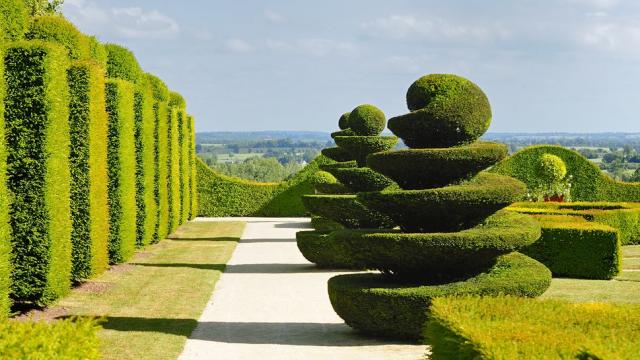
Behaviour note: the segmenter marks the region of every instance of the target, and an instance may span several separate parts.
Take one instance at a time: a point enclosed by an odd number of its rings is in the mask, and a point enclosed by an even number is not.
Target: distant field
[[[243,161],[249,158],[256,157],[261,157],[264,155],[260,153],[254,153],[234,154],[228,153],[226,154],[217,154],[218,161],[219,163],[230,162],[236,162]]]

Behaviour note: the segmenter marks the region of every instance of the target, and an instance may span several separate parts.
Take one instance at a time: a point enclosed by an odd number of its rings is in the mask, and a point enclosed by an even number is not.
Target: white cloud
[[[268,39],[265,42],[265,48],[276,51],[285,51],[318,57],[333,56],[349,56],[354,55],[357,51],[357,46],[353,43],[346,41],[338,41],[329,39],[317,38],[308,38],[304,39],[300,39],[288,42],[287,41]]]
[[[68,17],[83,30],[89,33],[99,33],[121,38],[163,39],[175,37],[180,31],[179,24],[173,19],[156,10],[148,10],[138,7],[116,8],[107,8],[99,5],[93,1],[81,0],[68,0],[64,2],[63,10],[64,14]]]
[[[235,38],[231,39],[228,39],[225,43],[225,49],[231,52],[236,53],[248,53],[253,51],[254,49],[252,45],[246,41],[241,39]]]
[[[592,25],[583,30],[579,37],[584,45],[600,50],[616,52],[622,54],[633,54],[640,55],[640,23],[628,24],[599,22]]]
[[[362,28],[370,35],[376,37],[389,38],[398,40],[411,39],[422,39],[434,42],[485,42],[497,39],[504,39],[510,36],[509,30],[499,25],[488,25],[484,26],[462,25],[434,17],[428,18],[418,18],[412,15],[391,15],[371,21],[363,23]]]
[[[264,11],[264,15],[267,20],[274,23],[281,23],[286,22],[286,18],[282,15],[281,14],[269,9],[268,9]]]

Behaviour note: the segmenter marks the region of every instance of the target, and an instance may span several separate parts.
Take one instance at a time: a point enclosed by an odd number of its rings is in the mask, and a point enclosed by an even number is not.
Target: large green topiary
[[[37,17],[33,20],[28,31],[25,36],[27,39],[48,41],[58,43],[66,48],[68,55],[71,60],[87,59],[91,59],[91,51],[89,38],[78,30],[71,22],[60,16],[52,15]]]
[[[0,3],[0,43],[20,40],[26,31],[29,23],[29,18],[26,6],[25,5],[24,0],[2,0]]]
[[[412,84],[407,93],[407,103],[411,113],[393,118],[389,120],[389,129],[396,135],[403,139],[406,145],[412,148],[437,148],[454,146],[473,142],[488,130],[492,116],[489,101],[484,93],[477,85],[466,79],[455,75],[445,74],[431,74],[421,78]]]
[[[105,48],[107,52],[107,77],[114,79],[120,79],[135,83],[139,82],[143,76],[143,73],[139,64],[134,54],[129,50],[121,46],[114,44],[106,44]]]
[[[356,200],[367,208],[390,217],[401,229],[392,231],[349,229],[334,231],[325,238],[350,258],[351,267],[377,269],[381,274],[342,275],[329,280],[329,294],[334,309],[350,326],[367,333],[393,338],[418,339],[428,315],[428,306],[434,297],[467,294],[533,296],[541,295],[550,284],[551,273],[544,265],[515,251],[536,242],[540,235],[540,227],[534,219],[502,209],[525,196],[526,187],[522,182],[505,176],[479,172],[504,158],[507,149],[500,144],[476,142],[487,129],[491,117],[489,103],[480,89],[468,80],[452,75],[430,75],[420,79],[410,87],[407,98],[411,114],[391,119],[388,126],[410,146],[418,149],[391,151],[368,155],[367,164],[373,169],[397,181],[401,189],[387,189],[358,193]],[[336,138],[338,145],[343,145],[341,136]]]
[[[348,122],[349,127],[356,135],[363,136],[374,136],[379,134],[384,130],[386,122],[386,115],[378,108],[369,104],[365,104],[357,107],[349,113]]]

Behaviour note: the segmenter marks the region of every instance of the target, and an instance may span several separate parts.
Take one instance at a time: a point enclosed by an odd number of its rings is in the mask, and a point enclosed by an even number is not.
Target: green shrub
[[[7,359],[69,359],[98,360],[100,357],[98,332],[99,328],[94,320],[89,319],[73,320],[56,321],[51,323],[32,321],[6,321],[0,322],[0,358]]]
[[[146,80],[150,85],[152,89],[154,99],[159,102],[165,102],[169,100],[169,90],[166,84],[158,77],[149,73],[145,73]]]
[[[23,0],[3,0],[0,4],[0,43],[20,40],[26,31],[29,23],[28,13]]]
[[[344,162],[331,162],[319,165],[320,170],[326,171],[332,174],[335,169],[350,168],[356,168],[358,164],[354,161],[346,161]]]
[[[333,147],[331,148],[326,148],[321,150],[322,155],[332,160],[339,162],[345,162],[349,161],[353,159],[353,157],[350,153],[343,149],[339,147]]]
[[[9,296],[11,288],[11,228],[10,224],[9,211],[11,204],[11,195],[7,188],[7,150],[5,142],[4,98],[5,94],[5,85],[4,81],[0,81],[0,322],[4,321],[9,313],[9,309],[11,304]],[[0,79],[4,79],[4,56],[2,48],[0,50],[0,57],[3,61],[0,61]]]
[[[528,216],[502,210],[475,227],[458,232],[432,233],[403,233],[398,231],[342,230],[333,232],[330,237],[336,242],[341,243],[346,252],[352,255],[351,261],[363,268],[375,269],[387,273],[391,273],[408,278],[419,278],[430,283],[448,281],[480,272],[491,266],[497,257],[534,243],[540,236],[540,227],[534,219]]]
[[[373,153],[390,150],[396,146],[398,139],[393,136],[339,136],[334,138],[337,145],[341,148],[345,150],[351,155],[351,159],[355,159],[359,167],[367,166],[367,156]]]
[[[350,127],[349,120],[350,112],[346,112],[339,118],[339,122],[338,124],[340,129],[343,130],[347,129]]]
[[[390,119],[387,127],[396,135],[404,140],[405,144],[411,148],[433,148],[448,147],[473,142],[486,132],[491,122],[492,117],[490,104],[485,94],[477,85],[466,79],[455,75],[443,74],[431,74],[421,78],[412,84],[407,93],[407,103],[411,113]]]
[[[393,181],[385,176],[366,167],[361,168],[346,168],[333,170],[333,173],[340,182],[342,184],[356,192],[367,191],[380,191],[394,185]]]
[[[169,97],[169,106],[174,107],[182,109],[186,108],[186,102],[183,96],[177,92],[171,91],[170,90]]]
[[[329,296],[334,310],[350,326],[365,333],[387,338],[416,340],[422,337],[422,330],[429,317],[428,310],[434,298],[445,296],[472,294],[487,296],[504,294],[517,296],[534,297],[543,293],[549,286],[552,274],[541,263],[518,253],[512,253],[498,258],[496,263],[491,269],[467,280],[437,285],[423,285],[399,280],[394,277],[387,277],[369,273],[350,275],[340,275],[330,279],[328,285]]]
[[[168,235],[170,222],[169,179],[169,151],[168,130],[169,124],[167,120],[169,116],[169,108],[167,102],[156,101],[154,106],[155,126],[156,132],[155,167],[156,171],[155,178],[155,194],[158,205],[158,221],[153,242],[157,242],[163,239]]]
[[[126,80],[108,80],[106,84],[106,107],[108,114],[108,128],[109,132],[108,145],[108,179],[110,235],[109,240],[109,258],[111,263],[120,263],[128,260],[134,253],[136,242],[136,181],[135,124],[134,98],[135,86]]]
[[[369,104],[365,104],[357,107],[349,113],[348,121],[349,127],[356,135],[363,136],[375,136],[380,134],[384,130],[386,122],[386,115],[378,108]]]
[[[356,200],[356,195],[307,195],[302,198],[305,208],[309,210],[312,214],[321,216],[339,223],[344,226],[351,229],[363,228],[367,228],[371,229],[392,227],[392,220],[376,211],[369,209]]]
[[[358,200],[369,208],[386,214],[406,232],[415,232],[457,231],[474,226],[495,212],[522,198],[526,190],[525,186],[517,180],[507,177],[494,174],[483,173],[467,183],[435,189],[417,190],[399,190],[363,193],[358,194]]]
[[[522,249],[521,252],[539,261],[549,268],[555,276],[573,278],[602,279],[611,279],[619,273],[621,268],[621,248],[618,233],[615,229],[608,226],[596,223],[583,221],[560,221],[557,216],[547,217],[538,217],[542,227],[542,236],[534,243]]]
[[[67,59],[64,49],[56,45],[37,41],[13,43],[7,47],[4,57],[6,88],[5,101],[5,118],[7,149],[7,185],[13,196],[10,212],[13,241],[13,298],[19,301],[33,302],[38,305],[45,305],[68,292],[70,285],[71,261],[71,230],[69,154],[69,95],[67,81]]]
[[[333,138],[335,138],[337,136],[356,136],[356,134],[353,130],[349,129],[346,129],[334,132],[333,132],[329,135]]]
[[[136,190],[136,243],[137,247],[143,247],[153,242],[158,210],[154,192],[155,188],[155,125],[154,100],[151,87],[146,81],[141,81],[142,84],[136,87],[134,97],[135,121]]]
[[[183,112],[179,118],[179,122],[178,126],[179,132],[179,137],[180,151],[179,155],[180,163],[179,168],[181,169],[180,176],[180,187],[181,213],[180,224],[187,222],[189,220],[191,203],[189,187],[190,183],[190,176],[191,165],[189,162],[189,144],[190,134],[188,134],[188,125],[189,119],[186,113]]]
[[[430,320],[425,329],[424,335],[432,350],[431,359],[459,359],[463,360],[502,359],[538,360],[565,359],[632,359],[637,357],[640,341],[637,332],[640,327],[640,306],[634,305],[590,303],[572,304],[555,300],[537,301],[512,297],[484,298],[480,297],[436,298],[431,305]]]
[[[70,140],[71,206],[71,215],[73,227],[71,236],[72,246],[72,265],[71,280],[76,282],[93,277],[103,272],[108,266],[109,215],[107,188],[107,143],[108,124],[105,101],[105,76],[103,68],[91,61],[76,61],[67,72],[70,94]]]
[[[107,68],[108,54],[105,46],[101,43],[99,41],[95,36],[89,36],[88,38],[90,58],[94,61],[98,63],[99,65],[105,69]]]
[[[571,187],[571,197],[573,201],[615,201],[640,202],[640,185],[632,183],[623,183],[615,181],[601,172],[598,167],[576,152],[559,146],[544,145],[529,147],[518,152],[494,166],[490,171],[514,177],[525,183],[530,190],[538,188],[545,184],[538,174],[537,164],[542,155],[547,154],[555,155],[564,161],[568,175],[572,176]]]
[[[30,40],[40,40],[58,43],[66,48],[68,56],[72,60],[83,60],[90,59],[91,55],[89,38],[83,34],[70,22],[61,16],[53,15],[43,16],[34,18],[25,37]]]
[[[311,224],[313,228],[317,231],[322,232],[328,232],[336,230],[344,229],[344,227],[338,223],[334,221],[318,216],[312,216],[311,220]]]
[[[180,181],[181,177],[180,160],[179,127],[180,119],[183,113],[177,107],[172,107],[169,112],[168,123],[168,135],[169,163],[168,168],[169,202],[170,206],[169,211],[169,233],[173,233],[180,224],[181,214],[181,206],[182,204],[180,195],[181,191],[181,185]]]
[[[548,154],[543,154],[539,160],[538,169],[538,174],[541,179],[550,183],[555,182],[561,181],[567,175],[567,171],[566,166],[563,160],[556,155]]]
[[[507,156],[508,150],[506,145],[492,142],[476,142],[469,145],[449,148],[415,149],[381,152],[370,155],[367,159],[367,165],[372,169],[387,176],[397,182],[400,187],[406,190],[432,188],[440,187],[466,180],[474,176],[479,172],[498,162]]]
[[[333,240],[328,232],[314,231],[301,231],[296,234],[297,244],[299,250],[306,259],[320,267],[333,268],[343,268],[347,269],[351,268],[360,269],[352,264],[352,256],[345,248],[342,242]]]
[[[196,142],[195,133],[195,122],[194,118],[190,115],[188,125],[189,123],[189,131],[188,131],[190,139],[189,149],[190,153],[189,155],[190,169],[190,199],[191,199],[189,220],[193,219],[197,216],[198,212],[198,202],[197,181],[196,158],[196,153],[195,146]]]
[[[135,56],[131,51],[121,46],[113,44],[106,44],[105,48],[107,52],[107,74],[108,78],[125,80],[134,83],[138,82],[143,78],[143,73]]]

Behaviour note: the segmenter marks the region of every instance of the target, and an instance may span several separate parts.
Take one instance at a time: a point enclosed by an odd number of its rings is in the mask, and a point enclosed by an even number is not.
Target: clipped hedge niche
[[[396,182],[402,188],[360,192],[357,196],[358,202],[391,218],[400,230],[343,229],[332,233],[354,258],[354,263],[364,268],[379,270],[380,273],[349,274],[330,278],[328,286],[330,299],[334,309],[350,326],[367,334],[400,339],[419,339],[428,317],[427,309],[435,297],[457,295],[506,295],[534,297],[543,293],[551,282],[551,273],[543,264],[515,251],[535,242],[542,232],[536,220],[528,216],[502,210],[525,195],[526,186],[517,180],[497,174],[478,174],[482,168],[500,160],[506,153],[505,145],[477,141],[489,127],[491,116],[489,101],[477,85],[459,76],[435,74],[419,78],[407,92],[407,103],[411,113],[389,119],[389,128],[409,146],[409,150],[383,151],[367,156],[367,166]],[[416,180],[414,168],[429,169],[428,181]],[[412,161],[397,161],[406,157]]]
[[[69,95],[67,81],[68,62],[65,49],[57,45],[38,41],[10,43],[5,50],[4,59],[6,87],[5,92],[5,135],[7,150],[7,185],[13,196],[10,210],[13,256],[12,296],[15,301],[32,303],[42,307],[68,292],[70,287],[71,261],[71,230],[69,151]]]

